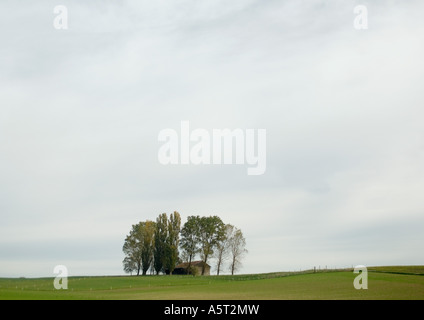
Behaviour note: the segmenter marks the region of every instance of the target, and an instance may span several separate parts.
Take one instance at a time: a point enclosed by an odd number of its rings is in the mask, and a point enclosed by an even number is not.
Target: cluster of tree
[[[130,232],[126,237],[123,247],[123,251],[125,255],[123,262],[125,272],[129,273],[136,272],[138,276],[141,270],[144,276],[150,268],[154,270],[156,274],[163,273],[172,274],[177,264],[181,262],[188,262],[187,270],[191,270],[191,263],[199,254],[203,262],[202,275],[204,274],[206,265],[211,258],[215,258],[217,274],[222,270],[225,261],[229,260],[229,270],[233,275],[241,265],[241,260],[246,252],[246,242],[241,230],[229,224],[224,224],[222,220],[217,216],[202,217],[198,216],[189,216],[186,222],[181,229],[181,218],[179,213],[175,211],[168,217],[166,213],[159,215],[155,222],[149,220],[133,225]]]
[[[169,270],[171,274],[178,260],[178,253],[179,237],[181,222],[180,213],[174,212],[168,217],[166,213],[159,215],[155,222],[149,220],[133,225],[130,232],[126,237],[123,247],[123,251],[125,255],[123,262],[125,272],[129,273],[136,272],[138,276],[141,270],[144,276],[151,267],[158,273]]]

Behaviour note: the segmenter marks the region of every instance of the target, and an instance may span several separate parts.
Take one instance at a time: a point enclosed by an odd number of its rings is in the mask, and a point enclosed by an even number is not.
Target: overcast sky
[[[99,275],[122,274],[123,242],[133,223],[148,219],[153,220],[161,213],[180,212],[183,224],[190,215],[215,215],[243,230],[249,252],[244,261],[243,273],[307,269],[315,266],[342,267],[360,265],[424,264],[424,38],[424,1],[251,0],[71,1],[27,1],[0,2],[0,276],[53,276],[54,265],[66,264],[70,275]],[[165,128],[179,130],[181,121],[190,121],[191,129],[267,129],[266,173],[249,177],[246,165],[161,165],[158,160],[158,133]],[[55,5],[65,5],[68,10],[68,30],[58,30],[53,27]],[[354,29],[354,6],[364,4],[368,9],[368,30]]]

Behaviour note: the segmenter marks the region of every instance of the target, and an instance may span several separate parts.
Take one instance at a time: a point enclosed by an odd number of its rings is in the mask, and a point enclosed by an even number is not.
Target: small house
[[[188,270],[189,262],[182,263],[176,266],[173,272],[173,274],[180,274],[184,275],[189,274],[200,275],[202,274],[202,270],[204,263],[203,261],[192,261],[191,264],[190,269],[191,267],[191,272]],[[211,267],[206,262],[205,267],[204,275],[210,275],[210,269]]]

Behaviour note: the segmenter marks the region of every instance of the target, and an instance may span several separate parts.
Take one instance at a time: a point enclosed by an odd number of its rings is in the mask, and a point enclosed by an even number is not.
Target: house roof
[[[191,266],[197,266],[201,267],[203,265],[203,261],[199,260],[201,261],[193,261],[191,262]],[[184,262],[186,263],[182,263],[176,266],[175,268],[187,268],[189,266],[189,262]],[[207,264],[206,262],[206,266],[211,267]]]

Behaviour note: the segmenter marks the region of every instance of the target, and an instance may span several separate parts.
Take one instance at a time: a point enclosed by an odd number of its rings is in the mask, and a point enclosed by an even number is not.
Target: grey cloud
[[[266,261],[275,260],[275,271],[328,263],[347,265],[363,257],[382,256],[368,261],[389,264],[402,260],[414,262],[419,246],[416,241],[411,250],[390,258],[393,228],[403,217],[402,232],[395,232],[399,247],[406,246],[412,238],[422,239],[417,227],[423,208],[420,200],[423,183],[422,100],[423,47],[419,41],[424,27],[419,14],[423,8],[421,1],[374,1],[368,4],[370,30],[358,31],[353,28],[353,7],[359,2],[321,1],[164,1],[116,1],[63,2],[69,9],[69,31],[58,31],[52,27],[54,1],[43,1],[22,6],[9,1],[0,3],[0,157],[2,165],[0,169],[0,248],[10,260],[2,262],[0,274],[13,274],[13,268],[23,260],[34,265],[34,274],[43,275],[55,257],[48,252],[59,252],[61,243],[70,249],[60,258],[78,261],[74,267],[96,273],[96,261],[109,259],[106,254],[92,259],[83,246],[103,253],[114,243],[113,259],[121,255],[120,246],[132,223],[145,219],[155,219],[158,213],[178,210],[185,217],[192,214],[218,214],[227,222],[240,226],[246,235],[249,252],[243,272],[268,272]],[[262,177],[246,176],[246,166],[161,166],[157,160],[157,134],[164,128],[178,129],[182,120],[189,120],[193,128],[267,129],[267,171]],[[20,229],[26,230],[25,240],[39,245],[32,255],[16,239]],[[369,239],[376,241],[365,253],[357,250],[356,244]],[[122,273],[120,259],[106,272]],[[389,221],[382,227],[376,222],[384,216]],[[103,230],[95,229],[98,222]],[[314,241],[313,249],[306,246]]]

